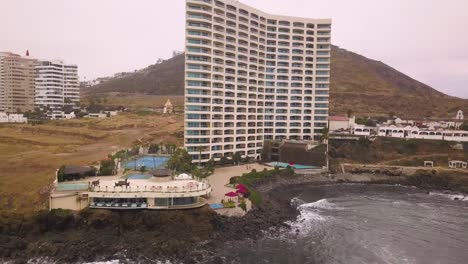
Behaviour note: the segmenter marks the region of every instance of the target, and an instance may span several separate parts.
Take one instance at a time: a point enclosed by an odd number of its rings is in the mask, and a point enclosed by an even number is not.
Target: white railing
[[[92,192],[111,192],[128,193],[143,192],[166,193],[183,193],[198,192],[207,190],[211,188],[210,184],[203,182],[204,183],[199,183],[195,185],[176,186],[176,185],[172,186],[150,185],[146,185],[142,186],[140,185],[132,186],[131,184],[128,186],[111,186],[107,185],[103,186],[98,185],[90,188]]]

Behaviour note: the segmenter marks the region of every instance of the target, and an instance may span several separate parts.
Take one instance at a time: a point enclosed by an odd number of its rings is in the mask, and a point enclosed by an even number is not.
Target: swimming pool
[[[143,156],[136,159],[137,160],[132,160],[125,163],[124,166],[127,169],[139,169],[143,166],[145,166],[147,170],[148,169],[160,168],[166,165],[167,162],[169,158],[168,156],[162,156],[146,155],[148,156]]]
[[[210,207],[213,209],[220,209],[224,208],[223,204],[210,204]]]
[[[84,190],[88,189],[89,186],[88,183],[58,183],[56,187],[56,190],[59,191],[71,191],[80,190]]]
[[[151,178],[151,176],[146,174],[128,174],[130,175],[126,175],[125,178],[132,179],[147,179]]]
[[[286,168],[289,166],[290,166],[295,169],[317,169],[320,167],[305,165],[296,164],[290,165],[289,163],[283,162],[273,162],[266,164],[273,167],[279,166],[277,167]]]

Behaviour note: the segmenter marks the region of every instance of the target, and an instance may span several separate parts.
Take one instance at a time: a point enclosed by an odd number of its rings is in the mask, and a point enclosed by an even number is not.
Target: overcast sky
[[[158,58],[168,59],[174,50],[183,50],[184,38],[185,0],[66,0],[0,0],[0,51],[10,51],[23,54],[28,48],[32,56],[39,58],[58,58],[78,65],[81,79],[91,79],[101,76],[106,76],[118,72],[135,70],[156,62]],[[468,0],[285,0],[243,0],[244,3],[274,14],[315,18],[333,18],[332,42],[341,47],[358,53],[370,58],[382,61],[410,76],[448,94],[468,98]]]

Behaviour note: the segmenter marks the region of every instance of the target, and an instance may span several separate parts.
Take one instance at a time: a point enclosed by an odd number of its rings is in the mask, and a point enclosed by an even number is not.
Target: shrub
[[[196,177],[201,178],[205,178],[212,174],[212,171],[211,171],[206,168],[201,168],[195,167],[191,170],[191,174]]]
[[[239,207],[244,211],[247,211],[247,208],[245,200],[242,200],[238,206]]]
[[[101,161],[101,165],[99,171],[99,175],[104,176],[109,175],[113,175],[114,173],[115,164],[114,159],[111,158],[106,160]]]
[[[223,204],[224,207],[227,208],[235,208],[236,206],[234,202],[232,201],[225,201]]]
[[[255,169],[248,173],[245,173],[241,176],[236,179],[237,183],[242,183],[248,187],[248,193],[245,197],[250,199],[254,205],[259,205],[262,201],[261,196],[256,192],[250,186],[257,181],[277,175],[291,176],[295,175],[293,168],[281,170],[276,166],[274,170],[267,170],[266,167],[263,171],[257,172]],[[234,180],[235,176],[230,179],[230,183]]]
[[[174,170],[177,172],[190,172],[194,169],[194,165],[192,163],[192,159],[191,157],[185,149],[177,149],[174,154],[173,153],[167,163],[167,167],[170,169]]]
[[[205,167],[209,172],[210,170],[210,173],[213,173],[215,166],[215,161],[212,157],[206,164]]]
[[[238,181],[240,177],[238,176],[233,176],[235,177],[231,177],[229,180],[229,184],[234,184],[238,183]]]
[[[156,154],[158,153],[160,149],[159,144],[150,144],[149,148],[148,149],[148,153],[151,154]]]
[[[262,197],[255,191],[249,189],[249,198],[253,205],[257,206],[261,204],[262,200]]]
[[[66,181],[77,180],[87,177],[96,175],[97,170],[95,167],[91,167],[91,170],[87,172],[70,174],[65,174],[65,165],[62,165],[59,169],[57,173],[57,178],[58,182],[62,182]]]
[[[371,142],[368,138],[360,137],[358,141],[358,145],[367,149],[370,147],[371,143]]]

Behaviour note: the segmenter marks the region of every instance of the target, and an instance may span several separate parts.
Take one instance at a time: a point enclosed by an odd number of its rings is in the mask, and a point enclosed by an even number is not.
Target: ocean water
[[[454,197],[437,193],[428,194],[414,188],[397,186],[357,185],[344,185],[308,187],[291,193],[291,206],[297,207],[300,213],[295,220],[288,222],[292,228],[276,232],[266,232],[262,239],[257,240],[235,241],[223,247],[202,262],[211,263],[216,259],[222,259],[222,263],[342,263],[350,264],[356,263],[437,263],[452,264],[468,263],[468,201],[452,201]]]
[[[341,185],[305,186],[293,189],[286,188],[279,196],[290,200],[290,205],[298,209],[298,217],[286,223],[291,227],[265,231],[263,237],[257,240],[248,239],[219,244],[214,250],[207,251],[203,248],[193,248],[204,257],[191,263],[217,263],[242,264],[283,263],[287,264],[324,263],[336,264],[387,263],[429,264],[433,263],[448,264],[468,263],[468,199],[462,195],[451,195],[435,192],[427,193],[416,188],[399,186],[354,184],[339,184]],[[162,264],[180,263],[161,260],[157,261],[119,260],[101,262],[90,262],[96,264],[157,263]],[[55,263],[43,258],[42,260],[31,260],[30,263]]]

